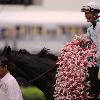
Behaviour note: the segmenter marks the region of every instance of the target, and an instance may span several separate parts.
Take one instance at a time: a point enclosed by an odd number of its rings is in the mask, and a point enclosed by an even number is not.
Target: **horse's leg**
[[[42,77],[41,79],[37,80],[34,82],[32,82],[32,84],[41,90],[44,94],[46,98],[46,100],[54,100],[53,95],[54,91],[53,82],[51,81],[46,77]]]
[[[54,88],[54,84],[55,84],[55,75],[56,75],[57,71],[56,71],[57,69],[55,69],[54,71],[52,71],[51,72],[47,74],[48,79],[46,83],[47,85],[46,85],[46,88],[48,89],[48,94],[46,93],[46,97],[47,99],[46,100],[54,100],[53,94],[54,95],[54,90],[55,88]],[[49,94],[49,95],[48,95]]]

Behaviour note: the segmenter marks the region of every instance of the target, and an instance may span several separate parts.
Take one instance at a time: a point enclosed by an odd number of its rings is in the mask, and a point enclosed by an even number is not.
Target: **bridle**
[[[55,63],[52,67],[45,72],[39,75],[35,78],[31,80],[22,82],[20,84],[22,85],[31,83],[36,81],[42,77],[44,76],[47,77],[44,75],[48,74],[53,71],[56,66],[56,65]],[[17,69],[20,71],[20,69],[18,67]],[[37,74],[39,73],[34,72]],[[25,76],[26,78],[26,75],[22,75]],[[21,73],[23,73],[22,70]],[[51,78],[50,80],[52,81]],[[46,64],[45,62],[44,64]]]

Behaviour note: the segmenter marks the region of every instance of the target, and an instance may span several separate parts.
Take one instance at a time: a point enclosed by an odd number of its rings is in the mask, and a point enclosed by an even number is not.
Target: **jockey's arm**
[[[97,37],[97,41],[96,46],[97,44],[97,50],[98,48],[96,55],[97,62],[99,65],[100,67],[100,23],[98,23],[96,29],[95,28],[95,33]]]

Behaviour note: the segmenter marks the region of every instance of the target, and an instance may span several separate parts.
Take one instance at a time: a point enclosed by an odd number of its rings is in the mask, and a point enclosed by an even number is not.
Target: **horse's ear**
[[[50,51],[51,50],[44,47],[37,55],[40,56],[44,56],[48,54],[49,54]]]
[[[7,52],[6,57],[8,58],[10,55],[11,51],[11,47],[9,45],[7,48]]]
[[[1,56],[7,57],[7,59],[10,55],[11,51],[11,47],[10,46],[6,47],[8,46],[5,46],[3,52],[2,50]]]
[[[5,54],[7,50],[7,46],[5,46],[0,56],[5,56]]]

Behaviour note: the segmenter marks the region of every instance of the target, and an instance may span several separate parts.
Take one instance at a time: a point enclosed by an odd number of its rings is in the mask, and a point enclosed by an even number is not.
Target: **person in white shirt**
[[[0,60],[0,100],[23,100],[21,91],[19,86],[15,78],[9,73],[9,69],[8,62],[7,58],[3,57],[1,57]]]
[[[98,49],[96,54],[97,62],[100,63],[100,18],[99,20],[100,7],[97,3],[93,2],[88,3],[86,6],[82,6],[84,7],[80,10],[83,12],[85,12],[85,16],[87,20],[88,23],[89,21],[92,25],[87,29],[87,33],[85,34],[87,34],[89,38],[91,38],[97,47],[97,49]]]

